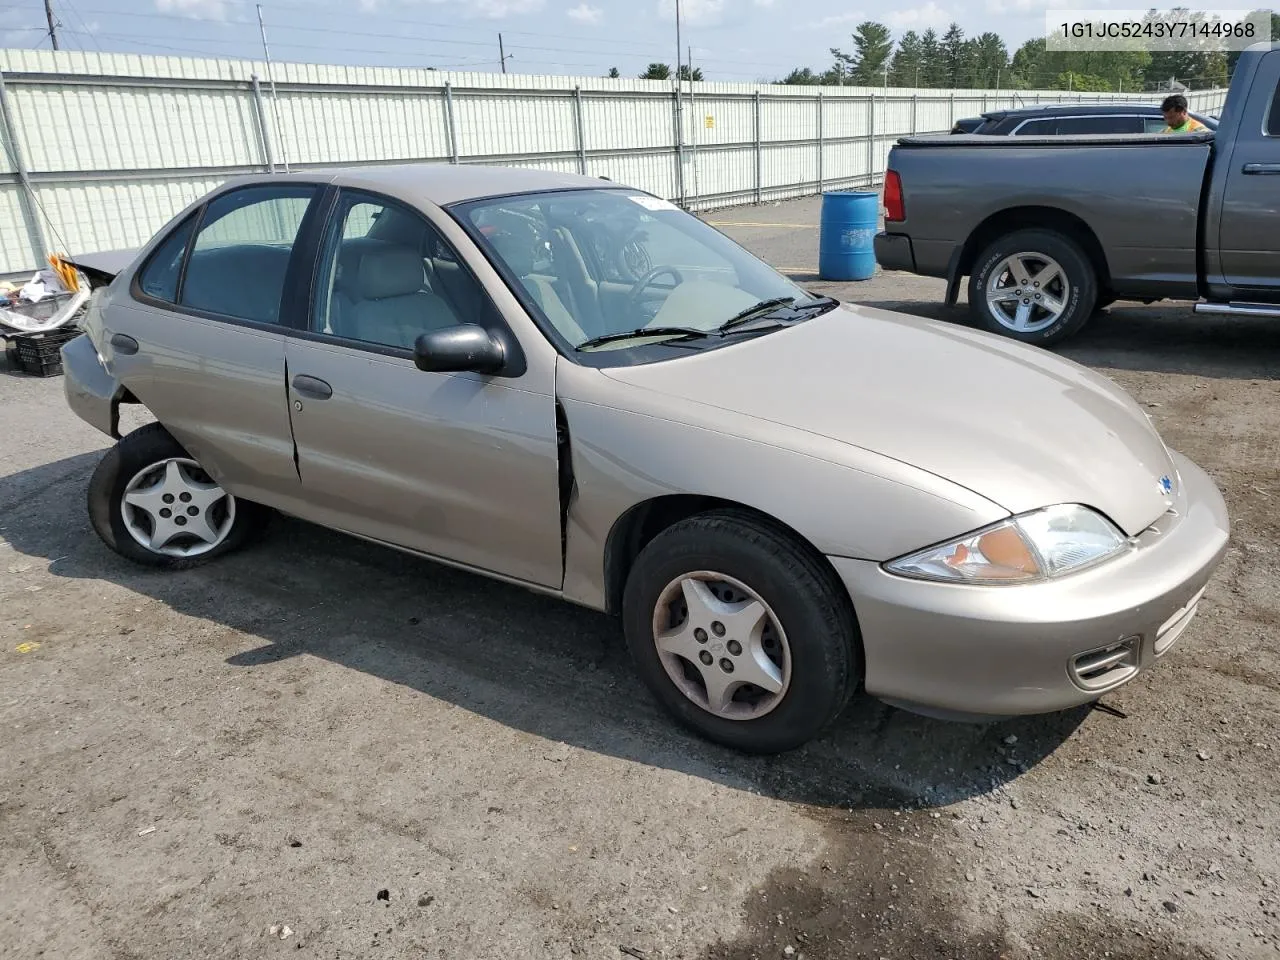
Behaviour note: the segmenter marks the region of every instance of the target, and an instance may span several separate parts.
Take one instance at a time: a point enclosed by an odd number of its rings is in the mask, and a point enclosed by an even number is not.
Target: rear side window
[[[153,253],[139,275],[139,288],[148,296],[171,303],[176,302],[183,257],[196,220],[193,215],[175,229]]]
[[[179,296],[180,305],[195,310],[253,322],[273,324],[280,322],[282,297],[286,275],[299,229],[317,188],[308,185],[246,187],[223,195],[208,204],[187,263]]]
[[[1020,128],[1016,130],[1016,135],[1023,136],[1042,136],[1053,135],[1058,121],[1054,118],[1026,121]]]
[[[1278,83],[1276,91],[1273,94],[1265,129],[1268,136],[1280,136],[1280,83]]]

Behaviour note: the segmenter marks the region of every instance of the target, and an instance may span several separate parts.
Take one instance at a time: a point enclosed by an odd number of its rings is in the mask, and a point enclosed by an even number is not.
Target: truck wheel
[[[748,513],[726,510],[696,516],[669,527],[642,550],[626,581],[622,613],[626,641],[643,682],[676,720],[707,739],[743,752],[765,754],[789,751],[821,735],[844,708],[862,677],[861,643],[854,613],[838,580],[792,538]]]
[[[203,563],[243,546],[263,529],[270,513],[264,507],[237,499],[217,486],[190,455],[159,423],[150,423],[127,435],[108,451],[91,476],[88,499],[89,515],[95,531],[112,550],[139,564],[168,569],[184,569]]]
[[[1028,343],[1045,346],[1062,341],[1078,331],[1094,311],[1099,296],[1096,273],[1090,261],[1076,243],[1061,234],[1047,230],[1030,229],[1017,231],[996,239],[979,255],[969,281],[969,305],[979,323],[990,331]]]

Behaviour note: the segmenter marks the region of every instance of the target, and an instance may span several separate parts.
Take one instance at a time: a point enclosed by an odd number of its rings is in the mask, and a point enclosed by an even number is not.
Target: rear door
[[[244,186],[219,195],[174,228],[133,277],[130,289],[114,296],[104,315],[103,349],[109,352],[117,376],[221,486],[237,496],[288,509],[300,493],[285,386],[284,330],[291,311],[299,306],[290,293],[306,272],[295,256],[295,243],[320,190],[314,183],[274,183]]]
[[[1274,52],[1263,59],[1253,83],[1250,95],[1244,99],[1234,147],[1213,162],[1227,164],[1218,238],[1222,271],[1226,282],[1244,294],[1265,295],[1269,300],[1280,296],[1280,52]]]

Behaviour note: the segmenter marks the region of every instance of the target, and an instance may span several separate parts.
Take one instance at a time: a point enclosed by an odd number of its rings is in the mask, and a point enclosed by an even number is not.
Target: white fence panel
[[[261,62],[60,51],[0,50],[3,149],[0,153],[0,274],[28,271],[54,250],[76,253],[139,246],[182,207],[232,174],[286,168],[294,172],[338,165],[412,161],[498,163],[601,176],[698,209],[809,195],[828,189],[877,183],[895,140],[905,135],[949,132],[955,120],[995,109],[1047,102],[1133,99],[1151,103],[1153,97],[1054,92],[794,87],[713,82],[676,86],[672,82],[441,72],[412,69],[274,63],[275,98]],[[1199,91],[1188,96],[1194,110],[1217,112],[1226,92]]]

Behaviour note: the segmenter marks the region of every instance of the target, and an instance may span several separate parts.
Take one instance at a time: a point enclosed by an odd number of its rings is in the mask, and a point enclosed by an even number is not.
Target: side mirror
[[[506,360],[504,348],[487,330],[477,324],[464,324],[422,334],[415,340],[414,361],[418,369],[429,372],[467,372],[494,373],[502,369]]]

